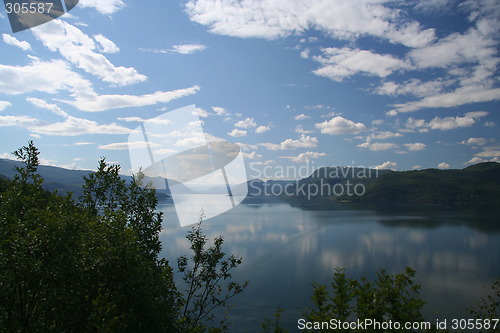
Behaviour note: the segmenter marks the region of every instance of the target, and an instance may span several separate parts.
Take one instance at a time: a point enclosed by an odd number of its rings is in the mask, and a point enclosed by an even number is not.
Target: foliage
[[[227,318],[223,320],[221,328],[207,328],[206,322],[213,320],[212,311],[219,306],[226,306],[229,299],[242,292],[247,283],[241,285],[231,281],[231,270],[241,264],[241,259],[233,256],[227,258],[221,250],[223,238],[215,238],[214,246],[205,249],[207,240],[199,225],[187,235],[194,253],[190,260],[194,268],[190,270],[186,256],[179,258],[179,271],[185,274],[184,279],[190,286],[190,292],[184,296],[175,287],[172,269],[167,261],[158,257],[161,250],[159,236],[163,215],[156,211],[157,200],[155,190],[145,182],[141,171],[128,182],[121,177],[119,165],[108,165],[103,157],[99,162],[98,170],[84,177],[83,196],[78,204],[70,195],[63,197],[42,189],[43,179],[37,172],[39,151],[30,141],[28,145],[17,150],[13,154],[24,163],[24,167],[16,167],[17,173],[11,182],[0,177],[0,331],[16,332],[199,332],[207,330],[217,332],[227,328]]]
[[[313,322],[328,322],[332,319],[342,321],[372,319],[380,322],[385,321],[399,322],[399,323],[423,321],[421,310],[424,304],[419,295],[420,286],[413,283],[413,278],[416,272],[407,267],[405,272],[391,275],[382,270],[377,275],[377,281],[373,284],[365,276],[358,280],[347,278],[343,269],[337,268],[334,274],[330,292],[326,286],[317,283],[313,284],[313,294],[311,298],[314,305],[312,309],[307,309],[304,313],[306,320]],[[330,332],[333,330],[319,329],[318,332]],[[378,331],[365,328],[365,332]],[[347,330],[337,330],[342,333]]]
[[[186,287],[182,304],[180,328],[183,332],[204,332],[207,328],[206,322],[214,320],[213,310],[219,307],[227,307],[228,300],[243,292],[249,281],[240,284],[230,280],[232,276],[231,271],[242,263],[242,259],[233,255],[227,258],[222,249],[223,241],[222,237],[215,238],[212,246],[206,248],[208,238],[202,233],[201,226],[204,216],[202,212],[198,222],[186,236],[191,245],[192,255],[189,259],[185,256],[178,257],[178,271],[184,274],[183,279]],[[224,331],[227,327],[227,323],[223,320],[220,330]]]
[[[287,333],[288,331],[281,326],[281,321],[280,323],[282,313],[284,312],[284,309],[278,307],[275,312],[274,316],[274,320],[266,318],[264,319],[264,323],[261,324],[264,333]]]
[[[469,313],[470,313],[477,319],[487,320],[500,319],[500,279],[498,279],[490,286],[493,292],[485,297],[481,297],[478,303],[476,308],[469,309]],[[493,327],[486,332],[494,332]]]

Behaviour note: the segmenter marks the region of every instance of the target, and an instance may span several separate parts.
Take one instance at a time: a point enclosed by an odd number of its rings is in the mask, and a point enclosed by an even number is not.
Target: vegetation
[[[199,224],[188,236],[194,252],[189,263],[185,256],[180,260],[179,271],[190,286],[190,294],[180,293],[174,283],[174,271],[167,261],[158,257],[161,247],[158,234],[161,228],[162,215],[156,211],[157,200],[153,188],[141,186],[142,174],[137,174],[128,185],[119,175],[120,166],[110,166],[101,158],[97,171],[86,177],[82,200],[78,203],[69,195],[64,197],[42,189],[43,178],[37,174],[39,152],[32,142],[13,153],[24,162],[24,167],[17,167],[17,174],[11,182],[0,179],[0,302],[0,331],[5,332],[181,332],[222,331],[227,325],[218,329],[210,327],[213,308],[227,306],[227,300],[242,292],[247,283],[241,284],[232,281],[230,270],[241,264],[241,258],[227,257],[221,250],[223,238],[216,238],[214,246],[206,249],[207,239],[202,233]],[[227,293],[221,293],[225,286]],[[222,281],[230,281],[224,286]]]
[[[500,163],[492,162],[487,162],[467,167],[461,170],[443,170],[433,169],[386,173],[368,184],[366,194],[357,200],[364,202],[395,203],[460,203],[464,202],[473,203],[500,203]]]
[[[107,164],[104,158],[100,160],[97,171],[85,176],[82,196],[78,202],[70,195],[62,196],[42,188],[44,179],[37,174],[39,152],[31,142],[14,153],[24,164],[15,168],[17,172],[12,181],[0,176],[0,332],[223,332],[228,330],[229,323],[226,316],[216,323],[215,309],[229,310],[228,301],[245,290],[248,281],[240,284],[232,280],[232,271],[241,264],[242,258],[227,255],[222,251],[223,239],[219,236],[211,242],[203,233],[201,227],[203,216],[187,235],[192,255],[179,257],[175,271],[168,261],[159,257],[162,214],[156,211],[157,199],[154,189],[144,183],[144,177],[140,172],[128,182],[119,175],[120,167]],[[348,278],[342,269],[336,269],[330,287],[313,283],[312,307],[304,311],[304,319],[311,322],[329,322],[333,319],[343,321],[370,319],[379,321],[408,322],[424,321],[421,309],[425,303],[419,296],[420,286],[413,283],[415,272],[408,267],[404,273],[391,274],[381,271],[377,274],[377,280],[373,282],[364,277],[358,280]],[[500,318],[500,280],[492,285],[493,294],[481,298],[476,308],[469,311],[478,320]],[[277,309],[274,319],[266,319],[262,326],[263,332],[286,333],[281,322],[282,309]],[[318,332],[328,331],[349,332],[361,331],[357,329],[312,327],[309,331]],[[181,274],[181,282],[175,285],[175,274]],[[381,331],[369,328],[362,331]]]

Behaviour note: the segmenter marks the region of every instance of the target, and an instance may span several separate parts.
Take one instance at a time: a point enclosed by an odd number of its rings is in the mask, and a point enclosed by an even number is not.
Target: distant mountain
[[[446,170],[432,169],[408,171],[395,171],[353,167],[325,167],[317,169],[308,177],[298,180],[267,180],[253,179],[238,186],[248,186],[248,198],[284,198],[302,201],[306,199],[329,199],[339,201],[349,201],[361,203],[470,203],[500,203],[500,163],[487,162],[470,166],[464,169]],[[38,167],[38,172],[44,179],[43,187],[49,190],[57,190],[61,195],[73,191],[75,198],[82,195],[83,178],[93,171],[83,170],[70,170],[62,168],[42,165]],[[15,166],[23,166],[20,162],[0,158],[0,179],[12,179],[15,174]],[[165,184],[166,189],[157,190],[159,200],[167,199],[170,195],[170,190],[164,178],[156,178],[153,183],[161,185]],[[194,191],[180,183],[170,180],[167,183],[174,184],[179,193],[188,194]],[[121,176],[127,181],[131,180],[131,176]],[[355,189],[360,194],[355,196]]]
[[[41,175],[44,179],[43,187],[48,190],[51,191],[57,190],[60,194],[64,195],[69,192],[73,193],[74,197],[79,197],[83,195],[82,185],[84,185],[84,181],[83,177],[88,175],[94,171],[88,170],[73,170],[51,166],[39,165],[37,171],[37,173]],[[7,159],[0,159],[0,179],[13,179],[16,173],[15,168],[23,166],[23,163]],[[157,178],[153,180],[158,184],[165,184],[165,189],[157,190],[157,196],[159,200],[167,199],[170,195],[170,191],[168,187],[168,183],[163,179]],[[193,193],[190,189],[180,183],[170,180],[169,183],[177,187],[179,192],[184,193]],[[128,182],[131,181],[131,177],[123,175],[120,176]]]
[[[247,182],[250,197],[278,197],[302,201],[312,199],[329,199],[337,201],[349,201],[361,203],[458,203],[500,203],[500,163],[488,162],[470,166],[461,170],[444,170],[432,169],[408,171],[395,171],[353,167],[326,167],[315,170],[309,177],[292,181],[265,181],[254,179]]]
[[[500,163],[487,162],[470,166],[460,170],[446,170],[432,169],[396,172],[386,173],[367,185],[365,196],[355,198],[355,201],[382,203],[456,203],[464,202],[473,203],[500,203]]]

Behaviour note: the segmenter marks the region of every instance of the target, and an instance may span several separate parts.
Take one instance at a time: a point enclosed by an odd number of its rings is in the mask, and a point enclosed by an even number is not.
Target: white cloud
[[[206,49],[206,46],[201,44],[183,44],[179,45],[174,45],[172,49],[172,51],[177,53],[184,54],[192,54],[196,52],[201,51]]]
[[[417,22],[405,19],[398,8],[384,6],[383,2],[376,0],[353,0],[339,3],[328,0],[293,0],[283,1],[251,0],[235,1],[227,0],[223,1],[211,0],[190,0],[186,5],[186,10],[192,21],[208,26],[212,33],[245,38],[252,37],[271,39],[285,37],[294,34],[301,34],[312,28],[320,31],[336,39],[354,39],[361,36],[373,36],[382,38],[394,43],[400,43],[412,47],[420,47],[426,45],[434,39],[434,31],[430,29],[424,30]]]
[[[382,55],[365,50],[346,48],[328,48],[322,49],[324,55],[311,57],[316,61],[322,64],[323,66],[313,71],[314,74],[326,77],[336,81],[341,81],[345,78],[359,73],[381,77],[385,77],[397,70],[409,68],[410,64],[403,60],[398,59],[388,54]]]
[[[466,118],[467,117],[474,118],[481,118],[486,116],[490,113],[486,111],[472,111],[474,112],[469,112],[465,113]]]
[[[351,134],[357,134],[367,130],[366,129],[365,125],[361,123],[356,123],[352,121],[339,116],[338,116],[326,121],[320,123],[316,123],[315,126],[316,128],[320,129],[322,134],[338,135]]]
[[[155,147],[159,147],[161,145],[155,143],[140,141],[135,141],[133,142],[124,142],[114,143],[103,145],[99,145],[98,147],[99,149],[108,150],[125,150],[138,148],[142,148],[147,145],[148,145],[153,148]]]
[[[437,167],[437,168],[442,169],[449,169],[451,167],[450,164],[449,164],[445,162],[442,162],[438,164]]]
[[[106,82],[120,86],[146,81],[147,77],[137,72],[134,68],[116,67],[102,54],[95,52],[96,48],[94,40],[79,29],[62,20],[54,20],[31,29],[35,36],[50,50],[54,52],[58,51],[66,60],[90,74],[94,75]]]
[[[311,130],[305,130],[302,125],[298,125],[295,129],[295,132],[301,134],[308,134],[314,132]]]
[[[299,114],[301,115],[297,115],[293,118],[298,121],[306,119],[309,119],[310,117],[304,114]]]
[[[488,159],[486,159],[478,157],[472,157],[470,160],[464,163],[465,165],[469,165],[481,163],[488,162],[495,162],[500,163],[500,159],[499,157],[495,157]]]
[[[381,86],[377,87],[374,92],[380,95],[398,96],[399,95],[411,95],[419,97],[425,97],[435,95],[441,92],[445,87],[454,81],[444,81],[440,79],[424,82],[418,79],[411,79],[401,83],[390,81],[384,82]]]
[[[126,6],[125,5],[125,3],[121,0],[80,0],[79,2],[79,6],[84,7],[88,7],[96,9],[100,14],[108,15],[112,14]]]
[[[2,33],[3,41],[7,44],[21,48],[24,52],[25,51],[31,50],[31,46],[28,42],[24,41],[20,41],[16,38],[8,34]]]
[[[218,116],[228,116],[230,115],[228,111],[224,108],[216,106],[215,105],[212,109],[216,114]]]
[[[405,126],[410,129],[415,129],[419,128],[422,129],[427,128],[436,130],[437,129],[445,131],[463,127],[470,127],[476,123],[477,116],[473,113],[469,113],[464,116],[448,117],[442,118],[437,116],[429,122],[427,122],[423,119],[408,118]]]
[[[398,145],[394,143],[388,143],[372,142],[368,141],[361,144],[357,145],[357,147],[364,148],[368,149],[372,151],[382,151],[391,149],[399,147],[398,146]]]
[[[264,133],[270,130],[270,128],[271,127],[262,125],[260,126],[255,129],[255,133],[260,134]]]
[[[244,143],[237,143],[240,147],[241,149],[246,151],[255,150],[258,148],[257,145],[248,144]]]
[[[244,120],[239,121],[233,125],[235,126],[235,127],[248,129],[249,128],[253,128],[257,126],[257,125],[254,120],[254,118],[247,118]]]
[[[458,117],[447,117],[443,118],[437,117],[433,118],[429,123],[429,127],[432,129],[448,130],[455,129],[461,127],[467,127],[471,126],[475,124],[475,120],[471,117],[466,116],[462,117],[456,116]]]
[[[423,108],[449,108],[472,103],[487,102],[497,101],[500,100],[500,88],[487,88],[480,86],[467,86],[465,87],[459,88],[452,92],[435,95],[426,97],[420,100],[395,105],[395,109],[390,111],[401,112],[411,112],[419,110]]]
[[[6,101],[1,101],[0,99],[0,112],[5,110],[8,107],[12,105],[10,102]]]
[[[9,115],[5,116],[0,116],[0,127],[10,127],[14,126],[21,127],[28,127],[33,126],[39,123],[40,122],[36,119],[28,116],[12,116]]]
[[[83,111],[95,112],[128,107],[139,107],[158,104],[159,103],[167,103],[175,99],[194,94],[200,89],[199,85],[187,88],[170,91],[158,91],[152,94],[138,95],[98,95],[94,93],[82,95],[77,95],[75,100],[62,100],[66,103],[78,108]]]
[[[383,140],[396,137],[401,137],[403,136],[401,133],[397,132],[383,131],[379,131],[381,132],[377,132],[370,134],[368,138],[371,139],[379,140]]]
[[[231,132],[227,133],[231,136],[236,137],[242,137],[247,135],[247,131],[243,130],[241,130],[234,128]]]
[[[28,101],[37,107],[47,109],[60,116],[66,119],[62,122],[58,122],[51,124],[43,124],[40,122],[29,124],[21,124],[16,126],[26,127],[35,134],[39,134],[59,136],[72,136],[94,134],[130,134],[131,130],[113,123],[109,124],[100,124],[94,121],[81,118],[77,118],[69,115],[54,104],[50,104],[43,100],[36,98],[27,98]]]
[[[317,159],[320,157],[328,155],[325,153],[321,153],[317,152],[307,151],[308,152],[301,153],[297,156],[293,157],[289,157],[291,160],[292,161],[296,163],[304,163],[311,160],[312,159]]]
[[[461,144],[477,146],[481,146],[485,145],[491,141],[487,139],[482,137],[477,137],[479,138],[470,138],[461,142]]]
[[[72,72],[64,61],[60,60],[54,60],[46,62],[41,61],[37,58],[32,58],[32,62],[25,66],[16,66],[0,65],[0,77],[4,78],[9,77],[9,80],[0,80],[0,92],[7,94],[17,95],[27,93],[34,91],[39,91],[52,94],[62,90],[87,91],[91,89],[91,83],[83,79],[76,73]]]
[[[120,117],[116,119],[127,122],[140,122],[154,124],[171,124],[171,120],[169,119],[160,119],[154,118],[150,119],[146,119],[139,117]]]
[[[409,151],[418,151],[425,150],[427,146],[425,145],[427,144],[419,143],[408,143],[403,145],[406,146]]]
[[[262,155],[257,153],[254,151],[250,153],[243,153],[243,155],[245,158],[253,160],[257,160],[262,158]]]
[[[59,136],[71,136],[97,134],[130,134],[132,130],[118,125],[114,123],[102,125],[94,121],[68,116],[64,122],[58,122],[53,124],[30,127],[29,129],[34,132],[40,134]]]
[[[115,53],[119,52],[119,49],[117,45],[106,37],[101,34],[99,34],[94,36],[94,38],[100,45],[100,51],[104,53]]]
[[[398,169],[398,166],[396,162],[388,161],[387,161],[379,165],[372,168],[376,169],[383,170],[383,169],[392,170],[394,171]]]
[[[17,160],[17,158],[10,153],[1,153],[0,156],[1,160],[2,159]]]
[[[289,150],[299,148],[314,148],[318,145],[318,141],[316,137],[311,137],[303,134],[296,140],[290,138],[285,140],[279,144],[269,143],[260,143],[259,145],[264,147],[270,150],[276,151],[283,150]]]
[[[496,145],[498,146],[495,146],[483,147],[483,151],[476,154],[474,156],[487,158],[496,157],[500,157],[500,146]]]

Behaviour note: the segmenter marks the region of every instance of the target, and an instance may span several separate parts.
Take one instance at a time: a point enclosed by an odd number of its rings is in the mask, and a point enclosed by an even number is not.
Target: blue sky
[[[131,171],[127,142],[129,134],[144,121],[184,106],[195,104],[210,139],[241,143],[250,176],[265,167],[349,165],[407,170],[418,168],[461,168],[479,162],[500,160],[498,54],[500,6],[496,0],[470,1],[438,0],[409,1],[359,0],[186,0],[182,1],[82,0],[68,15],[30,30],[12,34],[3,6],[0,12],[0,158],[11,158],[10,153],[32,139],[41,151],[42,163],[76,169],[94,169],[100,156],[106,156],[108,161],[121,164],[125,174]]]

